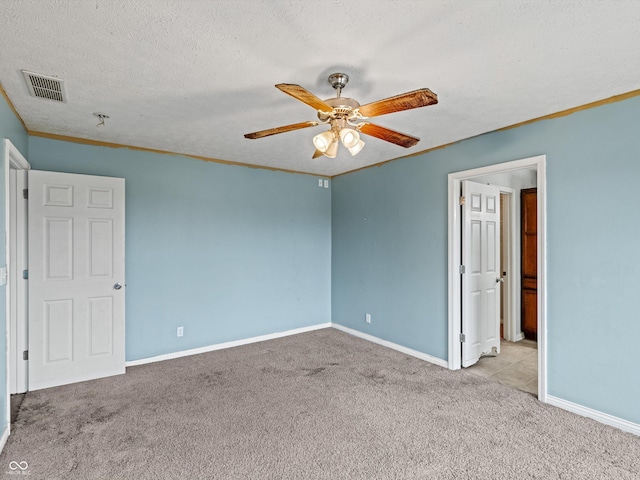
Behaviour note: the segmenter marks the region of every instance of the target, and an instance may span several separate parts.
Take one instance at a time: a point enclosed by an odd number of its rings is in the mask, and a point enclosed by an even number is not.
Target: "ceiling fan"
[[[276,84],[277,88],[317,110],[318,121],[301,122],[246,134],[244,138],[257,139],[272,135],[325,124],[329,125],[331,129],[313,137],[313,143],[316,149],[312,159],[324,155],[333,159],[337,154],[339,140],[352,155],[356,155],[363,147],[364,143],[360,138],[360,133],[372,136],[406,148],[412,147],[418,143],[419,138],[392,130],[366,121],[368,118],[405,110],[432,105],[438,102],[436,94],[425,88],[405,93],[363,105],[350,98],[341,97],[342,90],[348,82],[349,76],[343,73],[333,73],[327,79],[337,92],[337,98],[322,100],[301,86],[293,84]]]

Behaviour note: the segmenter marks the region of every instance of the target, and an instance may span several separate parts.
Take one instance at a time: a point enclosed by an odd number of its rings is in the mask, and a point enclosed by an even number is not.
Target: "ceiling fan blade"
[[[311,121],[307,121],[269,129],[251,133],[245,134],[244,137],[250,139],[255,139],[262,138],[268,136],[300,129],[319,125],[318,122]]]
[[[277,84],[276,87],[282,91],[317,110],[320,110],[326,112],[332,112],[333,108],[322,100],[301,86],[293,84]]]
[[[358,108],[359,112],[365,117],[373,117],[395,112],[417,108],[431,105],[438,103],[437,95],[426,88],[416,90],[367,104]]]
[[[420,139],[418,138],[367,122],[363,124],[359,129],[361,133],[367,134],[403,147],[409,148],[417,144]]]

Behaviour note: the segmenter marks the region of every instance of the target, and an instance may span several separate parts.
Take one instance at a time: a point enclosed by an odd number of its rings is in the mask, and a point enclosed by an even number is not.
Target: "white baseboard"
[[[585,417],[590,418],[599,422],[639,436],[640,436],[640,425],[593,409],[556,397],[547,394],[547,403],[557,407]]]
[[[10,426],[11,425],[7,424],[4,429],[1,437],[0,438],[0,452],[2,452],[7,441],[10,433]]]
[[[334,323],[333,322],[332,327],[349,334],[363,339],[398,351],[444,368],[448,368],[448,361],[426,354],[380,338]]]
[[[270,340],[283,337],[307,332],[331,327],[332,323],[324,323],[306,327],[280,332],[233,341],[201,347],[193,349],[176,352],[125,362],[125,367],[140,365],[178,358],[239,346],[254,343]]]

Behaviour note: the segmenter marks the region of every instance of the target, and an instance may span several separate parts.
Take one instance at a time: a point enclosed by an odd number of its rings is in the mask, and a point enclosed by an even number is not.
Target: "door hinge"
[[[28,280],[29,275],[28,274],[28,270],[23,270],[23,278],[24,280]]]
[[[461,206],[465,205],[465,198],[464,196],[460,196],[459,199],[459,205]]]
[[[461,333],[460,334],[460,342],[463,343],[465,342],[465,334]]]
[[[24,199],[28,199],[28,189],[23,189],[23,197]]]
[[[26,351],[23,351],[23,360],[28,360],[28,350],[24,350]]]
[[[464,265],[460,265],[459,268],[459,272],[460,274],[464,274],[465,272],[465,267]]]

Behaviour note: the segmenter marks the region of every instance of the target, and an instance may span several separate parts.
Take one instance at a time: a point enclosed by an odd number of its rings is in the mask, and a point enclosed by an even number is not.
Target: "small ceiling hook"
[[[105,120],[111,118],[107,115],[102,113],[94,113],[93,115],[97,117],[99,121],[99,122],[96,126],[98,127],[106,125],[105,124]]]

